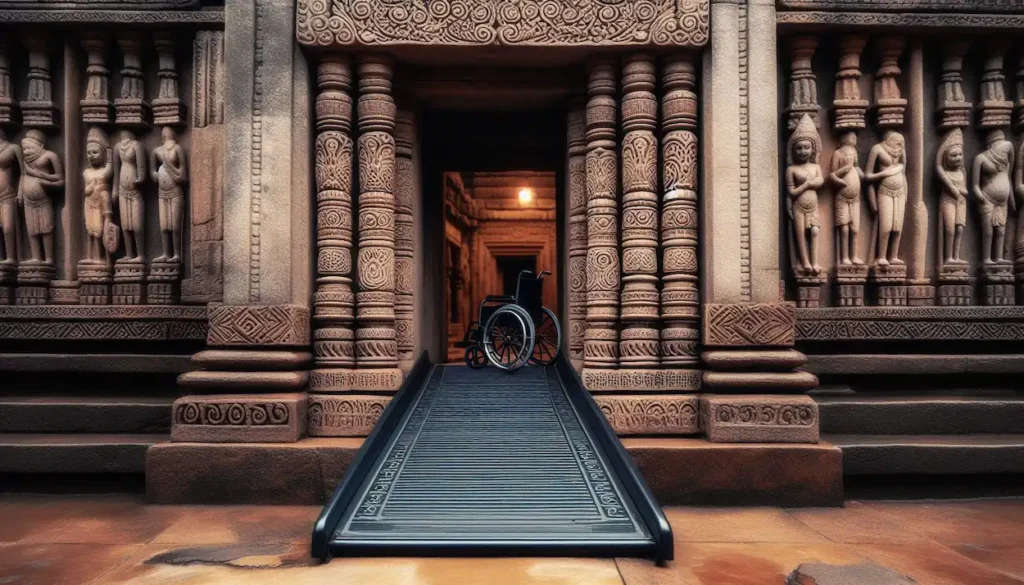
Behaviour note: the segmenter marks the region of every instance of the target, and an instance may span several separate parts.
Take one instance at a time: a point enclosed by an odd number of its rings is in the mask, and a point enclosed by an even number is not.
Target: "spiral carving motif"
[[[395,146],[393,137],[388,132],[364,132],[359,138],[359,173],[360,193],[375,192],[393,193],[394,189],[395,155]]]
[[[351,193],[352,181],[351,169],[352,165],[352,141],[348,136],[339,131],[326,131],[320,133],[317,137],[315,145],[315,179],[318,192],[327,191],[338,191],[347,196]]]
[[[673,131],[663,137],[663,185],[666,192],[685,189],[695,191],[697,186],[697,170],[698,142],[695,134],[688,131]]]

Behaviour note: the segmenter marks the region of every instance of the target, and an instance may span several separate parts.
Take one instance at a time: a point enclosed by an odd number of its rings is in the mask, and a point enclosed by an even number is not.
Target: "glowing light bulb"
[[[533,197],[533,193],[531,189],[527,188],[523,188],[518,192],[518,196],[520,203],[524,205],[528,204],[532,201]]]

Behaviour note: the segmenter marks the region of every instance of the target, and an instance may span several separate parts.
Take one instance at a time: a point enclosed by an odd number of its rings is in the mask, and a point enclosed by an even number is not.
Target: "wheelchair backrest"
[[[538,277],[528,270],[524,270],[519,273],[517,285],[516,298],[516,304],[526,309],[535,322],[539,322],[543,314],[542,309],[543,273]]]

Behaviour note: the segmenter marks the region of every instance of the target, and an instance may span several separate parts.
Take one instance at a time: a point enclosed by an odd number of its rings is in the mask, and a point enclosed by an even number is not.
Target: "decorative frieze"
[[[579,99],[573,102],[568,115],[568,127],[569,221],[568,227],[569,289],[569,311],[568,342],[569,356],[578,372],[582,368],[584,357],[584,340],[587,327],[586,319],[587,307],[587,255],[588,251],[586,173],[586,114],[583,101]]]
[[[736,396],[705,394],[700,398],[700,416],[702,428],[711,442],[740,443],[817,443],[819,436],[819,414],[816,402],[808,396],[776,395]]]
[[[708,303],[704,305],[703,332],[703,344],[707,346],[726,347],[762,346],[791,347],[795,341],[794,333],[796,309],[795,304],[791,302],[759,303],[727,304]]]
[[[310,436],[337,436],[360,437],[367,436],[376,424],[391,398],[386,396],[342,395],[316,395],[309,398],[307,431]]]
[[[595,400],[614,431],[620,436],[643,435],[680,435],[695,434],[699,432],[699,398],[694,395],[666,395],[653,396],[596,396]]]
[[[413,213],[415,194],[415,177],[412,156],[415,140],[415,127],[412,112],[407,110],[397,110],[395,137],[396,151],[395,170],[395,324],[398,360],[403,371],[411,371],[415,358],[414,324],[413,320],[414,302],[414,252]]]
[[[593,393],[630,391],[677,392],[699,391],[701,387],[701,371],[696,369],[634,369],[621,368],[617,369],[584,369],[582,379],[586,388]]]
[[[882,341],[887,340],[910,341],[1011,341],[1021,339],[1024,334],[1024,306],[971,307],[943,306],[939,307],[882,307],[797,309],[796,334],[800,341]]]
[[[88,306],[55,305],[51,306],[0,306],[0,338],[7,340],[88,341],[204,341],[208,336],[207,308],[194,306],[165,307],[145,306]]]
[[[222,305],[209,308],[209,332],[207,343],[210,347],[231,346],[274,347],[279,346],[305,346],[310,343],[309,308],[295,305],[250,305],[242,306]]]
[[[171,440],[178,442],[294,442],[304,435],[307,418],[307,402],[305,393],[237,395],[193,395],[177,399],[172,406]]]

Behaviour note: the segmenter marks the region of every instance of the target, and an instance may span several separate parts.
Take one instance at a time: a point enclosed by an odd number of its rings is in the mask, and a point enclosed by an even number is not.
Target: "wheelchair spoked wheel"
[[[523,308],[516,305],[505,305],[494,312],[485,325],[483,331],[483,348],[488,361],[497,368],[509,372],[516,371],[528,362],[533,351],[535,334],[534,324],[528,313]]]
[[[474,369],[480,369],[485,367],[488,363],[488,359],[482,347],[476,344],[472,344],[465,349],[464,357],[466,365]]]
[[[536,325],[535,343],[530,359],[530,363],[545,365],[550,365],[555,362],[561,347],[561,329],[558,319],[550,309],[544,307],[541,319]]]

